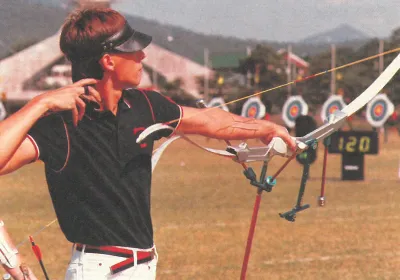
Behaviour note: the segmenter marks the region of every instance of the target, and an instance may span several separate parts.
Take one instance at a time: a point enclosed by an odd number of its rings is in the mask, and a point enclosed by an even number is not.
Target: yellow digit
[[[343,151],[344,137],[340,137],[339,140],[338,147],[339,151]]]
[[[349,141],[346,145],[346,152],[355,152],[355,148],[353,147],[355,147],[357,142],[357,138],[355,136],[351,136],[349,137]]]
[[[364,136],[360,138],[360,142],[359,147],[360,152],[364,153],[369,152],[370,148],[370,143],[371,139],[367,136]]]

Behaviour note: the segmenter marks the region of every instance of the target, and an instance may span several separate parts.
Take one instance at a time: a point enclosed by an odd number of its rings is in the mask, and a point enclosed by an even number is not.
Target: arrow
[[[32,245],[32,249],[37,259],[38,260],[44,274],[46,280],[49,280],[49,278],[43,263],[42,258],[42,254],[39,246],[35,244],[35,243],[32,236],[29,236],[30,241]]]

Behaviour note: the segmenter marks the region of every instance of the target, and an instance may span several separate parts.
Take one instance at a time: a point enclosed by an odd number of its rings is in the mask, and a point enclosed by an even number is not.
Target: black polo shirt
[[[49,115],[39,119],[27,135],[37,147],[38,156],[45,164],[45,172],[50,194],[61,229],[70,242],[100,246],[105,245],[145,248],[153,247],[153,231],[150,211],[151,159],[153,147],[153,141],[170,135],[171,131],[163,131],[140,145],[136,143],[137,136],[146,128],[155,123],[162,123],[181,118],[182,112],[180,106],[157,92],[131,89],[124,91],[118,105],[118,112],[115,117],[110,111],[99,113],[88,106],[85,116],[79,123],[78,127],[73,126],[70,112]],[[180,122],[175,122],[171,125],[176,127]]]

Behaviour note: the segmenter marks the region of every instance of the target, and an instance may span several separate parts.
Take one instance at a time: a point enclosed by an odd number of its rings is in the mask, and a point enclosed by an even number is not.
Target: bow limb
[[[138,137],[136,141],[136,143],[140,143],[142,142],[148,137],[152,134],[158,131],[163,130],[169,130],[174,131],[174,128],[165,124],[160,123],[156,123],[156,124],[150,126],[145,129]]]
[[[198,144],[183,134],[179,134],[168,140],[162,145],[160,147],[153,156],[155,165],[168,145],[179,138],[183,139],[201,149],[207,152],[221,156],[230,158],[240,163],[258,161],[264,161],[269,159],[276,155],[291,157],[293,153],[288,148],[285,142],[281,138],[275,137],[272,140],[269,145],[260,147],[250,147],[245,143],[240,144],[238,147],[228,146],[227,151],[205,147]],[[162,130],[169,130],[174,131],[174,128],[165,124],[158,123],[150,126],[143,131],[139,136],[136,142],[140,143],[152,134]],[[298,150],[302,151],[307,148],[307,145],[297,140]],[[153,171],[155,167],[153,164]]]
[[[306,135],[307,136],[297,138],[300,142],[305,142],[309,140],[315,140],[319,141],[324,139],[329,136],[343,126],[347,118],[359,110],[363,107],[377,95],[382,89],[393,77],[397,73],[400,68],[400,53],[389,65],[373,83],[362,93],[355,99],[344,108],[340,111],[336,111],[328,117],[328,122],[314,131]]]
[[[156,164],[161,156],[162,153],[166,148],[169,144],[178,139],[181,138],[198,147],[207,152],[221,156],[231,158],[233,159],[237,157],[233,154],[224,150],[209,148],[200,145],[195,142],[183,134],[177,134],[162,144],[157,150],[153,156],[154,158],[154,163]],[[152,134],[162,130],[169,130],[174,131],[174,128],[165,124],[158,123],[150,126],[141,133],[136,141],[137,143],[141,143],[143,141]],[[153,168],[154,170],[154,165]]]
[[[373,83],[360,95],[354,100],[344,108],[343,107],[342,112],[349,116],[353,114],[363,107],[379,93],[382,89],[392,78],[397,72],[400,68],[400,53],[389,65]]]
[[[177,135],[172,137],[167,140],[153,153],[152,158],[152,172],[154,172],[154,170],[161,156],[165,150],[171,143],[180,138],[181,137]]]

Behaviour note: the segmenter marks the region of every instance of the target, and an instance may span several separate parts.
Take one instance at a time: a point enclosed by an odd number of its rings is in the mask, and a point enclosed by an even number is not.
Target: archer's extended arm
[[[288,144],[288,145],[292,150],[296,150],[296,143],[284,127],[269,121],[242,117],[225,111],[218,108],[213,108],[199,109],[188,107],[183,107],[183,117],[177,131],[186,134],[197,134],[208,137],[225,140],[261,139],[265,144],[269,144],[274,137],[278,137]]]

